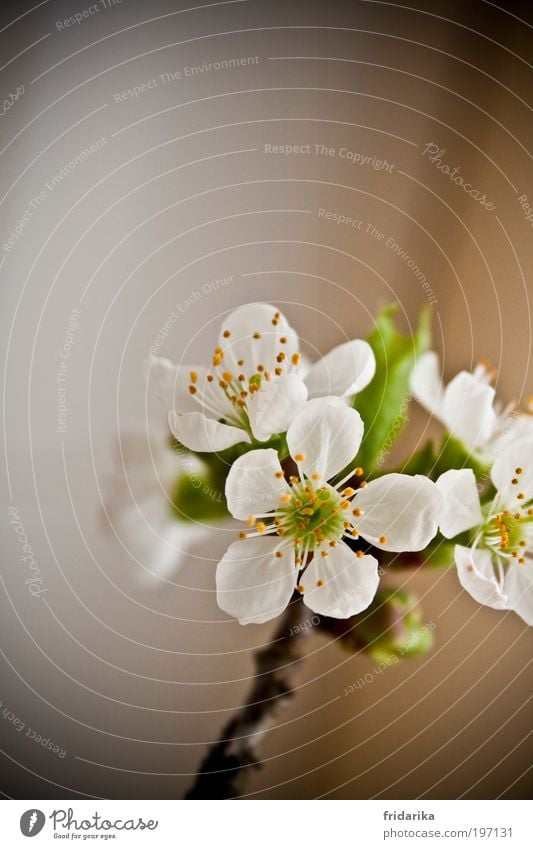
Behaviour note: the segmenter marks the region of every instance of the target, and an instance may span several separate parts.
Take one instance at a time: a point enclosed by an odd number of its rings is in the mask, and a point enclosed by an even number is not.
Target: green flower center
[[[325,540],[332,541],[338,541],[342,538],[345,528],[341,504],[343,500],[341,495],[327,483],[316,489],[308,480],[294,485],[290,496],[283,497],[279,510],[279,519],[284,529],[284,535],[289,535],[293,537],[297,545],[303,550],[313,550]]]

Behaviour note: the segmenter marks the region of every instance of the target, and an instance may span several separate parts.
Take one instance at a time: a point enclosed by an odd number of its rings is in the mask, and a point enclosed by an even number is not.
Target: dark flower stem
[[[310,629],[302,622],[310,613],[301,601],[301,597],[296,593],[281,619],[280,624],[270,643],[255,655],[256,674],[246,702],[235,717],[226,724],[218,741],[209,750],[201,765],[194,784],[186,795],[186,799],[229,799],[240,796],[251,771],[261,766],[259,747],[279,711],[294,695],[295,672],[304,652],[304,638]]]

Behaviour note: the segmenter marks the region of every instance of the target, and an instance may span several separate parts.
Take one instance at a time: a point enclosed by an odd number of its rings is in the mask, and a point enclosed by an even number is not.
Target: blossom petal
[[[218,344],[224,353],[224,365],[230,371],[243,372],[250,377],[258,371],[258,365],[262,365],[266,371],[273,371],[279,364],[276,359],[279,353],[285,353],[285,362],[291,362],[291,358],[298,350],[298,336],[275,306],[265,303],[253,303],[241,306],[233,312],[223,321]]]
[[[471,449],[481,446],[488,441],[494,435],[497,425],[497,416],[493,406],[495,394],[494,388],[474,375],[464,371],[458,373],[445,388],[442,405],[442,418],[449,431]]]
[[[475,476],[472,470],[467,468],[459,470],[452,469],[442,474],[436,482],[436,486],[442,497],[439,522],[440,530],[445,537],[449,539],[466,530],[476,527],[482,523],[483,519],[480,507],[480,501]]]
[[[336,618],[348,618],[366,609],[374,598],[379,583],[378,562],[372,555],[357,556],[343,541],[333,548],[328,546],[323,549],[329,555],[322,558],[320,550],[316,553],[303,575],[301,580],[304,590],[304,599],[307,606],[316,613]]]
[[[144,364],[144,373],[150,392],[166,404],[167,409],[174,409],[179,413],[196,412],[200,409],[198,403],[190,393],[189,388],[191,381],[191,373],[196,373],[198,381],[203,382],[206,374],[206,369],[200,366],[194,366],[185,365],[178,367],[166,358],[150,355],[149,359]]]
[[[410,387],[413,397],[432,414],[441,419],[441,407],[444,388],[440,375],[439,359],[437,354],[431,350],[419,357],[411,373],[410,380]]]
[[[441,497],[434,483],[428,478],[422,475],[413,476],[395,473],[391,473],[370,482],[365,488],[358,490],[351,503],[364,512],[357,520],[357,526],[362,537],[377,547],[386,551],[416,551],[424,549],[437,533]]]
[[[298,411],[307,400],[307,388],[304,382],[295,374],[287,374],[268,381],[263,380],[260,389],[250,397],[247,407],[251,428],[255,438],[260,441],[267,441],[273,434],[285,432]]]
[[[343,397],[356,394],[368,385],[375,374],[376,364],[374,353],[367,342],[360,340],[353,340],[337,346],[313,365],[306,374],[305,381],[309,391],[309,397],[313,398],[334,395]]]
[[[172,411],[168,415],[169,428],[177,440],[191,451],[206,452],[220,451],[242,442],[251,443],[249,435],[242,429],[220,423],[212,419],[206,418],[203,414],[198,412],[179,415]]]
[[[464,589],[479,603],[497,609],[505,609],[507,605],[507,597],[500,584],[495,577],[492,561],[492,557],[489,551],[481,549],[474,549],[455,545],[455,559],[459,580]]]
[[[500,495],[502,502],[507,506],[533,498],[533,438],[525,438],[506,445],[492,467],[491,478]],[[518,499],[518,494],[523,494],[526,498]],[[519,482],[513,485],[513,479]],[[522,470],[518,474],[517,469]]]
[[[262,623],[276,617],[286,608],[293,592],[297,575],[294,558],[294,549],[291,542],[281,543],[279,537],[268,536],[263,538],[255,538],[236,542],[230,545],[216,571],[217,601],[222,610],[238,619],[241,624]],[[276,557],[276,552],[282,552],[282,557]]]
[[[309,400],[293,421],[287,432],[287,442],[291,455],[298,463],[299,468],[309,477],[313,474],[319,474],[325,480],[331,479],[355,458],[363,436],[364,426],[359,413],[336,396]]]
[[[237,459],[232,465],[226,480],[225,492],[229,511],[237,519],[245,520],[251,515],[261,515],[275,509],[279,502],[280,497],[285,493],[290,493],[290,488],[284,478],[276,451],[272,449],[259,449],[247,452]]]
[[[533,626],[533,563],[531,560],[523,564],[511,563],[506,574],[504,582],[504,590],[507,597],[507,608],[514,610],[528,625]]]

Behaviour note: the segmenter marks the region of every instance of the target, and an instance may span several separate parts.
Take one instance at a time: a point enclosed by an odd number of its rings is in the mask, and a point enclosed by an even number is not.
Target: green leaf
[[[447,432],[443,437],[441,445],[437,454],[432,476],[435,480],[442,474],[451,469],[456,469],[471,468],[476,476],[481,481],[485,481],[490,482],[489,471],[490,473],[490,464],[484,464],[476,455],[469,451],[465,445],[458,439]]]
[[[376,359],[376,374],[372,381],[354,400],[354,406],[360,413],[365,424],[365,435],[357,460],[367,475],[382,466],[393,443],[401,432],[405,423],[410,395],[409,388],[409,378],[417,358],[430,347],[429,312],[428,307],[421,312],[418,328],[413,336],[400,334],[396,328],[394,318],[398,308],[395,303],[382,308],[375,321],[375,326],[368,339]]]
[[[229,516],[224,492],[225,482],[228,466],[215,454],[202,456],[202,463],[199,467],[196,463],[189,466],[184,458],[184,470],[177,480],[172,500],[172,504],[177,518],[186,522],[220,520]]]

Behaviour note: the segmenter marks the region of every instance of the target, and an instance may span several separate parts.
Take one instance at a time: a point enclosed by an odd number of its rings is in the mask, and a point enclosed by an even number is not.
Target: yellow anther
[[[292,475],[291,475],[289,479],[291,484],[296,485],[300,482],[300,481],[299,477]]]
[[[355,553],[358,558],[362,558],[364,555],[364,551],[360,550],[357,550]]]
[[[340,508],[344,510],[344,509],[348,509],[350,506],[350,502],[347,500],[345,500],[340,503]]]
[[[299,353],[293,353],[292,358],[291,356],[291,361],[294,366],[298,366],[301,358]]]
[[[276,552],[275,556],[278,558],[282,558],[284,555],[283,551],[276,551]]]
[[[283,503],[290,503],[292,499],[292,496],[288,494],[284,494],[283,496],[282,494],[280,501]]]
[[[321,556],[323,557],[327,557],[329,556],[329,552],[325,550],[321,551]]]
[[[228,385],[226,381],[224,380],[220,380],[218,385],[221,389],[226,390],[228,387]]]
[[[300,593],[303,594],[305,590],[303,585],[300,584],[296,586],[296,590]],[[301,560],[300,561],[301,563]]]
[[[307,508],[303,508],[301,511],[302,514],[312,516],[314,512],[314,509],[310,507],[305,507]]]
[[[247,539],[247,534],[243,531],[239,533],[239,538],[242,540]]]
[[[518,492],[517,498],[520,500],[524,500],[525,498],[525,494],[521,492],[519,494]]]
[[[382,544],[386,544],[388,540],[387,536],[385,535],[383,535],[379,537],[379,542]]]
[[[233,381],[233,377],[232,373],[226,371],[222,373],[223,379],[229,383],[231,383]]]
[[[320,579],[319,578],[316,582],[316,587],[318,588],[322,588],[320,587],[324,586],[324,581]]]
[[[354,470],[354,474],[359,477],[363,475],[364,473],[364,471],[362,467],[356,467]]]
[[[277,367],[276,366],[275,371],[276,376],[281,376],[283,372],[283,369],[279,368],[281,367]]]
[[[197,387],[193,385],[189,385],[188,389],[189,393],[193,395],[196,394],[197,390]]]
[[[319,473],[314,473],[311,475],[311,479],[315,481],[321,480],[320,479],[321,477]]]
[[[191,371],[190,373],[190,377],[191,383],[196,384],[198,379],[198,376],[196,372],[195,371]]]
[[[249,516],[246,521],[247,526],[249,527],[253,527],[255,523],[256,520],[254,516]]]
[[[357,507],[352,511],[352,514],[356,517],[360,517],[363,513],[362,509]]]
[[[299,462],[303,462],[305,459],[305,454],[300,452],[300,453],[295,454],[294,459],[297,463]]]
[[[363,489],[367,487],[368,486],[368,482],[366,481],[362,481],[359,486],[360,489]]]
[[[342,491],[342,495],[348,497],[349,497],[355,494],[356,490],[355,490],[351,487],[347,487]]]
[[[337,546],[337,541],[333,540],[332,539],[329,543],[330,547],[331,547],[333,548]]]
[[[266,529],[266,526],[264,522],[260,521],[258,522],[257,522],[255,527],[260,534],[264,533]]]
[[[213,366],[217,367],[221,365],[222,360],[222,356],[218,354],[216,354],[213,358],[212,362]]]
[[[284,476],[284,474],[282,470],[278,470],[280,471],[275,472],[275,477],[279,479],[282,479]]]
[[[280,341],[281,344],[286,344],[287,342],[287,338],[285,336],[281,336],[279,341]]]

